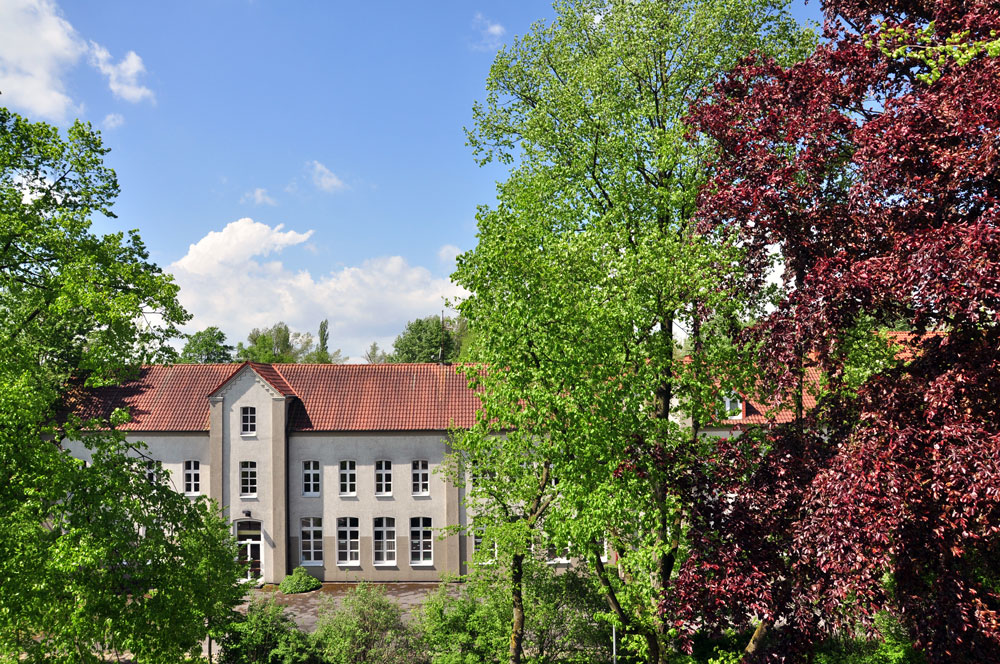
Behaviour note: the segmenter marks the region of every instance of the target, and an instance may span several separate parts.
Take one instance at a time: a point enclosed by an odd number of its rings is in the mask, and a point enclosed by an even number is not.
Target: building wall
[[[300,526],[303,517],[321,517],[323,528],[323,564],[306,566],[310,572],[325,581],[437,581],[443,573],[458,574],[461,570],[459,536],[451,534],[439,540],[446,526],[459,524],[459,490],[449,483],[439,471],[447,451],[445,432],[325,433],[292,433],[289,444],[289,514],[290,558],[293,567],[300,563]],[[396,565],[375,565],[373,559],[373,522],[376,517],[395,518],[396,538]],[[434,538],[432,564],[410,564],[410,521],[411,517],[431,517]],[[360,541],[360,558],[356,563],[340,564],[337,557],[337,520],[340,516],[358,518]],[[322,481],[320,497],[303,496],[303,462],[314,460],[320,463]],[[413,460],[428,460],[429,491],[427,496],[413,495],[411,477]],[[375,469],[378,459],[392,462],[392,494],[378,497],[375,492]],[[357,490],[353,496],[340,493],[340,462],[355,460]]]

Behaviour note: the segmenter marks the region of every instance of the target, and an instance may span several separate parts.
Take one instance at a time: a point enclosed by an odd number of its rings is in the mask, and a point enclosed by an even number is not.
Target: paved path
[[[300,629],[309,632],[314,631],[319,608],[326,598],[332,598],[338,607],[344,595],[358,586],[352,583],[325,583],[322,588],[307,593],[285,594],[278,591],[276,586],[269,586],[251,591],[250,597],[272,598],[275,603],[287,607],[286,613],[294,620]],[[387,596],[400,605],[407,616],[431,594],[438,588],[439,583],[388,583],[378,584],[386,589]]]

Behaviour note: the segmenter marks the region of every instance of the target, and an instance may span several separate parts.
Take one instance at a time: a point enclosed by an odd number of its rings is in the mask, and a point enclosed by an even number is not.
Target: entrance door
[[[240,563],[247,565],[246,578],[251,580],[262,576],[261,554],[261,546],[262,540],[261,521],[241,521],[236,524],[236,534],[239,547]]]

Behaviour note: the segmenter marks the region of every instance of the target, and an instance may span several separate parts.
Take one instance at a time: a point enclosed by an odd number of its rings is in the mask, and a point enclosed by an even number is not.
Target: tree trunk
[[[513,554],[511,565],[512,603],[513,610],[509,654],[509,664],[520,664],[523,652],[523,644],[525,620],[522,591],[524,554]]]
[[[744,650],[744,653],[741,662],[746,663],[752,661],[753,657],[760,649],[767,634],[769,627],[769,623],[763,619],[758,625]]]

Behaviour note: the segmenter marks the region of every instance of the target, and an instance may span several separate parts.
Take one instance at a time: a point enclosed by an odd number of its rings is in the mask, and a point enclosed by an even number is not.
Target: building
[[[122,427],[129,439],[146,443],[153,471],[158,463],[175,489],[188,495],[208,495],[224,507],[252,575],[274,584],[300,564],[323,581],[438,581],[442,574],[461,574],[471,553],[472,539],[444,529],[466,524],[460,490],[438,472],[445,459],[450,428],[471,426],[479,402],[453,366],[426,364],[340,365],[290,365],[245,363],[239,364],[144,366],[137,378],[119,386],[92,391],[78,405],[82,415],[107,417],[114,408],[127,406],[133,419]],[[87,461],[89,452],[76,443],[69,450]]]

